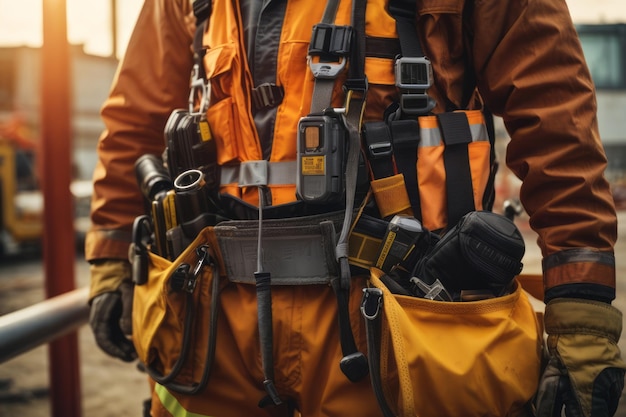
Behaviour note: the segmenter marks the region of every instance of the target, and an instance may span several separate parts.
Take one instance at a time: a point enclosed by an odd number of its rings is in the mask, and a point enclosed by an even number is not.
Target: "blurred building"
[[[118,61],[112,57],[104,57],[85,54],[81,45],[72,45],[70,49],[72,98],[72,121],[75,173],[77,179],[90,179],[96,159],[95,148],[98,137],[103,128],[99,113],[100,107],[108,94]],[[21,47],[0,47],[0,121],[7,120],[17,114],[25,120],[33,136],[36,141],[40,134],[41,94],[40,84],[45,66],[41,61],[41,48]]]
[[[577,26],[578,31],[588,65],[597,91],[598,111],[598,118],[600,133],[609,161],[607,176],[616,187],[624,187],[622,192],[626,191],[626,42],[626,24],[586,24]],[[626,196],[619,196],[626,201]]]

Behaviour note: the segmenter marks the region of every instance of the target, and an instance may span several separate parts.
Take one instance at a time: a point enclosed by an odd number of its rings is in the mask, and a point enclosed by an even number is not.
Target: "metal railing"
[[[89,315],[88,296],[88,287],[71,291],[55,297],[50,298],[28,307],[0,316],[0,364],[34,348],[52,341],[75,330],[86,323]]]

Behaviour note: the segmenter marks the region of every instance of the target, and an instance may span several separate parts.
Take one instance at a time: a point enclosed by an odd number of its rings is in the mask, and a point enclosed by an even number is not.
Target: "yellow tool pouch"
[[[382,271],[372,267],[370,288],[365,289],[361,309],[366,322],[370,374],[375,393],[385,416],[427,417],[432,416],[504,416],[523,415],[526,406],[536,390],[540,375],[542,336],[536,314],[518,282],[513,293],[501,297],[471,302],[445,302],[392,294],[381,281]]]
[[[144,365],[149,375],[158,383],[175,391],[192,394],[199,391],[206,383],[214,353],[219,287],[219,274],[211,258],[209,242],[213,233],[212,227],[204,229],[179,257],[172,262],[149,252],[148,280],[140,285],[135,285],[133,305],[133,340],[139,359]]]

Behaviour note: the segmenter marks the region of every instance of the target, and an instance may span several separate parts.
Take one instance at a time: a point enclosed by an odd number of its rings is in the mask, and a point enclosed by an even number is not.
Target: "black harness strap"
[[[415,217],[421,220],[421,208],[418,185],[417,160],[417,150],[420,139],[418,122],[414,119],[392,121],[390,125],[393,142],[394,157],[395,159],[397,170],[403,174],[405,185],[411,206]]]
[[[472,141],[471,133],[466,114],[462,112],[446,112],[437,115],[443,140],[445,144],[444,157],[444,164],[446,175],[446,188],[448,216],[448,225],[455,225],[463,215],[475,210],[471,173],[469,162],[468,146]]]
[[[367,360],[364,354],[357,349],[350,321],[349,300],[351,275],[349,261],[349,253],[348,244],[356,191],[360,150],[360,132],[362,117],[364,112],[368,86],[368,82],[364,72],[365,60],[365,22],[366,0],[354,0],[352,4],[352,21],[354,37],[351,49],[351,63],[348,78],[343,86],[346,93],[346,113],[345,120],[349,139],[346,169],[346,202],[345,215],[343,227],[337,243],[336,254],[339,265],[339,278],[330,281],[337,298],[341,348],[343,356],[340,362],[340,367],[342,371],[350,381],[357,382],[368,374]]]

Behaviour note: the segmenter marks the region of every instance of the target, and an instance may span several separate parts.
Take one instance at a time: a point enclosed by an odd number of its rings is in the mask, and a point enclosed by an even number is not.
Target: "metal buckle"
[[[307,57],[309,66],[315,78],[324,79],[334,79],[345,69],[347,62],[347,58],[341,58],[338,62],[334,63],[330,62],[313,62],[312,56]]]
[[[209,81],[205,81],[200,75],[200,69],[198,64],[194,64],[192,71],[191,86],[188,102],[190,115],[203,117],[208,109],[210,97],[210,85]],[[194,112],[195,102],[196,98],[199,98],[199,107],[197,112]]]
[[[416,93],[414,94],[408,93],[406,94],[401,94],[400,101],[400,107],[404,113],[414,115],[419,114],[423,114],[427,113],[433,109],[436,105],[436,101],[425,93]]]
[[[361,312],[364,318],[368,320],[372,320],[376,319],[379,315],[383,304],[383,293],[381,289],[374,287],[363,288],[363,294],[361,308]]]
[[[396,59],[395,64],[395,74],[396,86],[402,89],[415,90],[426,90],[432,86],[432,66],[429,59],[425,57],[401,57]]]

